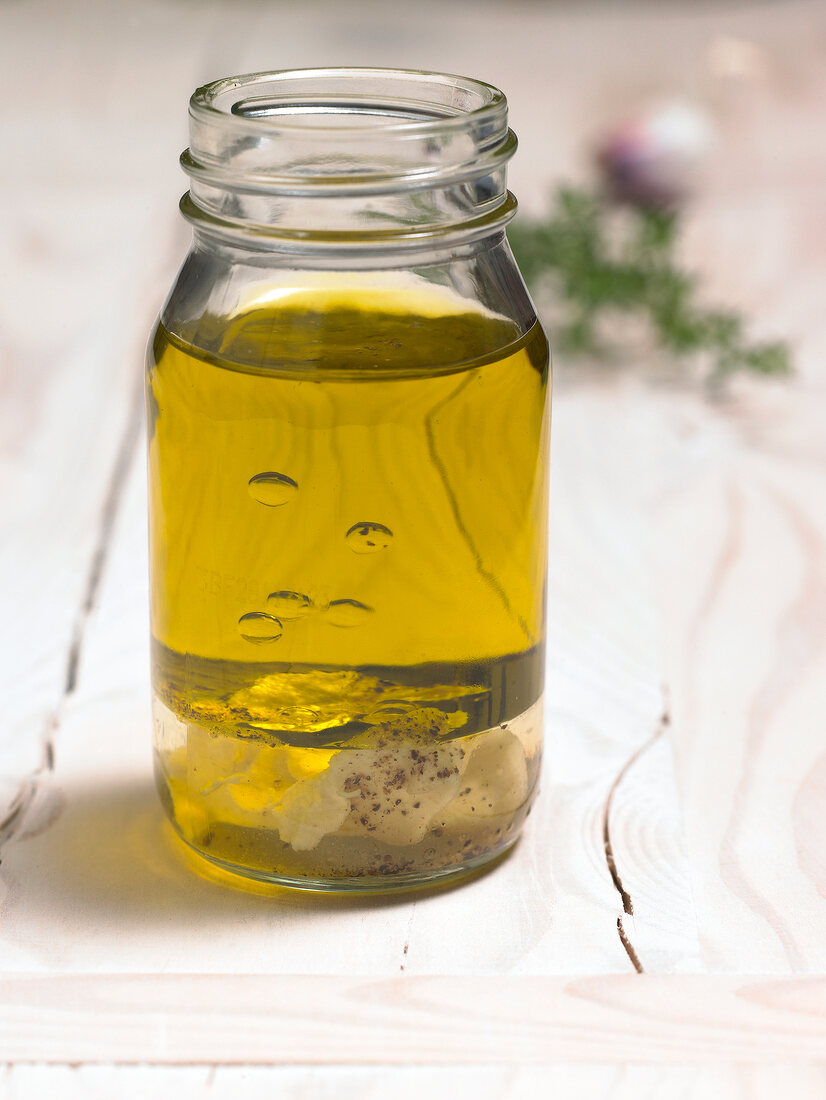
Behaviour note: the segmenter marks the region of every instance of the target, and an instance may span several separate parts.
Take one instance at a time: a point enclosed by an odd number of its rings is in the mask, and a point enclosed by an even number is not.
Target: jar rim
[[[231,126],[236,134],[241,128],[262,136],[265,131],[306,135],[322,141],[327,134],[338,139],[347,135],[428,136],[481,125],[506,125],[507,101],[503,91],[485,81],[454,74],[425,70],[367,67],[317,67],[265,71],[220,78],[197,88],[191,97],[189,111],[194,121]],[[416,85],[430,97],[395,96],[387,93]],[[326,81],[349,87],[350,91],[319,91],[319,83]],[[382,92],[370,91],[370,81],[386,83]],[[362,104],[349,98],[358,91],[370,101]],[[334,124],[319,123],[319,117],[339,115]],[[343,116],[360,116],[360,123],[342,121]],[[269,88],[269,94],[255,96],[255,90]],[[307,91],[297,95],[298,88],[306,82]],[[450,92],[458,102],[449,102]],[[239,92],[248,94],[232,100]]]
[[[329,67],[262,72],[222,78],[198,88],[190,99],[190,143],[180,162],[191,181],[181,208],[186,218],[226,235],[243,235],[268,247],[331,249],[335,247],[421,247],[436,240],[468,238],[504,225],[513,214],[514,203],[506,188],[506,165],[516,150],[516,135],[507,127],[508,101],[498,88],[473,78],[420,70]]]

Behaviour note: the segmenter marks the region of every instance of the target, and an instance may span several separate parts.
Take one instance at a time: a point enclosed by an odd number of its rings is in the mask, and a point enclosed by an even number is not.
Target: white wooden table
[[[0,296],[0,612],[3,624],[0,777],[0,1096],[216,1096],[362,1097],[476,1096],[757,1097],[826,1095],[826,270],[825,7],[812,3],[599,6],[592,4],[231,4],[34,0],[1,7],[3,292]],[[188,94],[197,83],[231,71],[352,62],[468,71],[506,89],[523,147],[512,168],[513,190],[536,210],[553,180],[582,174],[594,129],[638,94],[698,92],[715,115],[722,140],[688,224],[685,259],[705,273],[709,297],[749,311],[756,334],[793,340],[798,371],[792,382],[735,381],[722,402],[649,366],[594,372],[561,362],[554,407],[548,749],[542,796],[514,855],[491,873],[451,892],[377,900],[334,899],[266,890],[244,893],[196,875],[163,820],[150,772],[141,377],[143,342],[187,244],[176,210]]]

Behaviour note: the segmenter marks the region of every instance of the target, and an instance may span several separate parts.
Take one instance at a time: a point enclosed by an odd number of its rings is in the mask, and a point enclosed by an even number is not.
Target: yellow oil
[[[547,344],[538,325],[521,337],[514,324],[435,287],[321,286],[295,290],[282,286],[239,304],[230,318],[207,317],[182,337],[157,328],[148,373],[151,584],[156,765],[162,797],[179,832],[196,849],[224,866],[272,880],[314,886],[399,885],[474,866],[513,842],[535,793],[541,743],[546,535],[548,391]]]

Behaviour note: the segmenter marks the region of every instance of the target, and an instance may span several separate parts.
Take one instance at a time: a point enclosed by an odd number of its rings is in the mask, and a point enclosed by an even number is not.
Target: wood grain
[[[95,595],[128,458],[136,445],[140,403],[140,367],[148,329],[172,274],[182,238],[168,200],[169,170],[158,167],[158,147],[124,123],[152,33],[149,28],[128,37],[113,33],[104,52],[95,37],[79,35],[67,7],[51,3],[34,12],[7,6],[3,12],[0,59],[11,86],[26,89],[24,110],[4,117],[2,233],[9,246],[8,272],[0,305],[3,399],[0,481],[4,516],[0,560],[0,615],[13,628],[14,642],[3,648],[2,679],[5,719],[0,737],[0,825],[33,795],[39,776],[50,770],[53,743],[66,700],[73,690],[86,623]],[[37,56],[49,74],[49,80],[31,81],[29,64]],[[72,95],[54,97],[55,86],[72,89]],[[105,33],[106,15],[100,10],[99,33]],[[61,48],[68,39],[77,42],[75,52]],[[51,29],[44,47],[43,24]]]
[[[123,1100],[141,1100],[149,1095],[171,1095],[189,1100],[202,1096],[214,1100],[234,1100],[242,1090],[246,1100],[346,1100],[379,1100],[391,1094],[397,1100],[420,1100],[421,1096],[472,1098],[476,1100],[530,1100],[538,1095],[562,1095],[567,1100],[592,1100],[609,1096],[622,1100],[769,1100],[784,1092],[802,1100],[820,1097],[826,1084],[826,1067],[817,1064],[785,1063],[770,1065],[733,1064],[712,1066],[587,1065],[569,1064],[534,1066],[433,1067],[308,1067],[214,1066],[170,1067],[16,1065],[0,1071],[0,1089],[8,1100],[58,1094],[64,1100],[109,1100],[115,1093]]]
[[[813,469],[802,464],[774,463],[737,449],[705,479],[663,503],[660,519],[663,541],[663,598],[669,611],[677,737],[689,849],[696,853],[693,862],[701,937],[708,966],[713,970],[823,972],[826,928],[823,865],[817,854],[816,804],[822,813],[822,741],[818,733],[826,705],[826,574],[822,568],[826,546],[826,508],[812,503],[826,500],[826,465]],[[668,547],[692,537],[688,528],[703,535],[695,540],[691,575]]]
[[[826,1007],[824,979],[793,979],[638,975],[583,978],[402,976],[398,978],[246,975],[104,975],[62,978],[9,977],[0,988],[0,1058],[13,1061],[236,1064],[544,1064],[551,1061],[700,1063],[724,1060],[752,1063],[822,1059],[826,1046]]]

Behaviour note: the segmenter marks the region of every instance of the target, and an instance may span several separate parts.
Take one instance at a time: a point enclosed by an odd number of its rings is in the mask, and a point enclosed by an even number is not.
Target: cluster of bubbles
[[[368,618],[374,609],[361,601],[350,598],[337,599],[319,606],[307,595],[296,591],[280,590],[269,594],[266,603],[267,610],[244,613],[238,621],[239,632],[246,641],[259,645],[275,643],[282,637],[285,622],[297,620],[312,614],[323,614],[327,622],[334,626],[344,628],[357,626]],[[298,483],[287,475],[272,470],[254,475],[249,481],[248,489],[254,500],[268,507],[279,507],[288,503],[298,491]],[[393,539],[393,532],[383,524],[371,521],[360,521],[350,527],[344,538],[353,552],[360,555],[373,553],[388,549]]]

